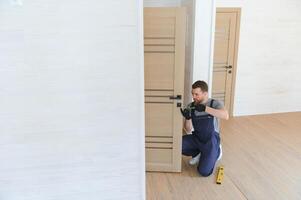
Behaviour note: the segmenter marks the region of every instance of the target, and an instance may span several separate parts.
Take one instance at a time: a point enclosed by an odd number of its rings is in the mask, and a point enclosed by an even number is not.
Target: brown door
[[[182,118],[179,108],[183,101],[185,45],[185,12],[183,8],[144,8],[144,54],[145,64],[144,68],[145,72],[145,119],[146,133],[145,137],[146,145],[146,171],[158,171],[181,172],[181,153],[182,131]]]
[[[232,114],[233,106],[232,106],[234,90],[234,83],[236,70],[237,52],[238,44],[238,40],[240,9],[222,8],[217,9],[216,22],[215,40],[214,59],[213,74],[212,93],[212,97],[221,101],[224,102],[225,106],[230,112],[231,116]]]

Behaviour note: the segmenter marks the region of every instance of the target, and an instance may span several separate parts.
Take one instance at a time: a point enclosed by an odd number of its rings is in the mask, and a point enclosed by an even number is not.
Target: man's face
[[[202,102],[203,102],[203,100],[207,97],[208,93],[206,92],[204,92],[200,89],[202,88],[194,88],[196,89],[192,89],[191,93],[192,92],[193,101],[198,104]]]

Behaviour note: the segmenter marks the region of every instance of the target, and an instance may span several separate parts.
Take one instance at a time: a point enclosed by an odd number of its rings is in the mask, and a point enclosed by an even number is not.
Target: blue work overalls
[[[197,169],[201,176],[208,176],[212,174],[215,164],[220,152],[219,146],[220,144],[220,140],[219,133],[216,132],[214,126],[214,117],[211,115],[206,113],[206,114],[196,111],[192,111],[192,122],[194,129],[193,133],[188,135],[184,135],[182,139],[182,154],[188,156],[196,157],[200,152],[201,154],[200,160]],[[210,107],[212,107],[213,99],[211,101]]]

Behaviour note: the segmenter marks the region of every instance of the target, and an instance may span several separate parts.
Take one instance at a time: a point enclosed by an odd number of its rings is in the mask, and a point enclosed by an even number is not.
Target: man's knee
[[[199,174],[204,177],[208,177],[209,176],[213,173],[213,169],[208,168],[204,167],[198,167],[197,169]]]

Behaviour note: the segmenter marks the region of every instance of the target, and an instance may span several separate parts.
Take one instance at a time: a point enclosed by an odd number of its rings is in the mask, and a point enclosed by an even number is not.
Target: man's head
[[[204,81],[199,81],[201,80],[194,82],[192,86],[192,95],[194,102],[198,104],[198,103],[202,103],[204,100],[208,98],[208,86],[206,82]]]

